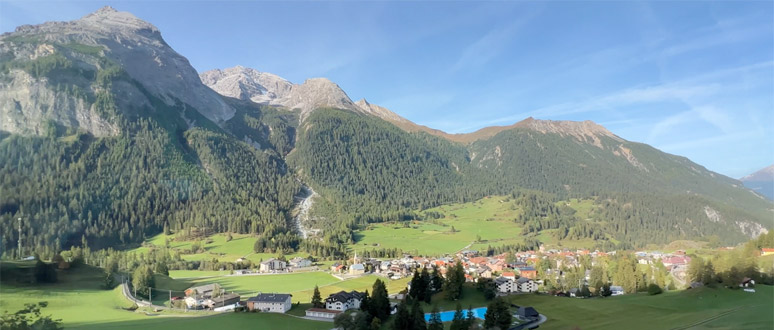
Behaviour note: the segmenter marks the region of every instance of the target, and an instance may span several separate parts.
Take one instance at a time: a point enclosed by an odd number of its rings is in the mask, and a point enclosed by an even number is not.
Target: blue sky
[[[311,77],[326,77],[338,83],[354,100],[364,97],[415,122],[454,133],[469,132],[485,126],[510,124],[528,117],[561,120],[594,120],[625,139],[647,143],[667,152],[682,155],[710,169],[737,178],[774,162],[774,5],[771,1],[681,2],[343,2],[215,2],[134,1],[77,2],[0,1],[0,31],[12,31],[17,25],[76,19],[107,4],[151,22],[160,29],[165,40],[200,71],[241,65],[277,74],[297,83]]]

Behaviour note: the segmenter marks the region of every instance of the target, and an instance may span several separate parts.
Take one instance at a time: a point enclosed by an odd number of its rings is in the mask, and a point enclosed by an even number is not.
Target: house
[[[532,307],[519,307],[517,313],[517,315],[521,318],[526,319],[530,319],[539,317],[539,313]]]
[[[343,264],[336,262],[338,263],[334,263],[331,267],[331,272],[340,273],[344,271],[345,267]]]
[[[503,277],[507,278],[511,280],[516,280],[516,276],[514,272],[504,272],[500,275]]]
[[[748,277],[744,277],[742,281],[739,286],[747,288],[748,287],[754,287],[755,285],[755,281],[752,279]]]
[[[532,267],[529,266],[520,268],[519,267],[520,277],[525,277],[533,280],[537,278],[537,270]]]
[[[624,291],[622,287],[620,286],[610,286],[610,289],[613,296],[622,295],[624,294]]]
[[[234,270],[234,274],[237,275],[246,275],[251,273],[251,271],[247,269],[241,269],[237,270]]]
[[[205,307],[214,308],[223,307],[233,305],[240,301],[240,295],[233,293],[227,293],[208,300],[204,302]]]
[[[538,284],[534,281],[531,279],[525,277],[521,277],[515,281],[515,285],[517,286],[519,292],[537,292],[538,290]]]
[[[309,267],[312,265],[312,261],[308,259],[299,257],[295,257],[289,261],[290,266],[294,268],[300,268]]]
[[[332,294],[325,300],[326,309],[330,310],[345,311],[349,309],[353,309],[360,308],[360,304],[365,294],[355,291],[348,292],[342,291],[339,292]]]
[[[480,277],[487,278],[491,278],[493,274],[492,273],[492,269],[486,266],[483,266],[477,269],[479,278]]]
[[[357,275],[364,274],[365,272],[365,266],[362,264],[354,264],[349,267],[349,273],[352,275]]]
[[[761,251],[761,256],[774,255],[774,248],[762,248]]]
[[[288,294],[274,294],[276,293],[267,294],[261,293],[256,296],[248,299],[247,304],[248,310],[253,311],[257,310],[258,311],[267,312],[284,313],[291,309],[292,305],[291,300],[292,295]]]
[[[319,318],[327,319],[331,319],[335,318],[338,314],[342,313],[342,311],[336,310],[331,310],[319,308],[310,308],[305,311],[305,313],[306,317]]]
[[[287,268],[287,263],[284,261],[275,258],[271,258],[267,260],[260,263],[259,271],[264,272],[268,272],[279,271],[283,270]]]
[[[210,298],[214,295],[218,295],[222,290],[221,286],[216,283],[212,283],[214,284],[209,284],[200,286],[192,287],[185,290],[186,297],[198,296],[197,297],[206,299]]]
[[[508,293],[517,292],[518,289],[514,281],[508,278],[504,277],[499,277],[495,279],[495,285],[497,289],[498,292],[503,293]]]

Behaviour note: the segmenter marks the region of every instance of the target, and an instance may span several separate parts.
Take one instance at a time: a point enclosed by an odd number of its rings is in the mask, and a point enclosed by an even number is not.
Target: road
[[[535,321],[528,323],[519,325],[508,330],[513,330],[530,329],[534,328],[547,321],[547,317],[543,314],[539,314],[539,319]]]

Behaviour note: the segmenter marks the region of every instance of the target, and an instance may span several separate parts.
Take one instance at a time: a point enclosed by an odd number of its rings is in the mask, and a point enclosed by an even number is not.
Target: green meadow
[[[512,221],[518,214],[520,210],[512,208],[512,203],[504,201],[504,197],[495,196],[468,203],[446,205],[426,210],[425,212],[439,212],[445,216],[440,219],[413,222],[409,228],[404,228],[402,224],[389,223],[375,224],[364,230],[357,231],[355,235],[357,242],[351,247],[355,250],[369,250],[375,248],[400,248],[407,252],[415,251],[419,254],[428,255],[436,255],[456,252],[473,243],[480,238],[483,242],[479,244],[474,244],[474,248],[516,243],[523,241],[520,236],[521,228]]]
[[[541,329],[679,329],[687,328],[736,329],[772,329],[774,325],[774,287],[759,285],[754,293],[722,288],[704,288],[681,291],[673,291],[650,297],[645,293],[604,298],[580,299],[528,294],[507,297],[510,302],[523,306],[533,306],[541,313],[547,315],[548,321],[540,326]]]

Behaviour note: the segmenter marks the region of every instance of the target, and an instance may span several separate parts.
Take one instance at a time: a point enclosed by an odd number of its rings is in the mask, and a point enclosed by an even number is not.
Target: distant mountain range
[[[728,243],[739,242],[772,229],[773,204],[743,186],[741,182],[713,172],[685,158],[662,152],[650,146],[622,139],[596,123],[527,119],[509,126],[489,127],[467,134],[450,134],[414,123],[365,99],[353,102],[337,84],[319,77],[297,85],[273,74],[242,67],[196,73],[185,58],[169,47],[156,27],[129,14],[105,7],[78,20],[21,27],[0,37],[0,178],[0,218],[3,249],[11,249],[17,235],[12,224],[18,216],[29,219],[25,235],[37,249],[65,247],[87,241],[94,247],[116,246],[137,242],[165,227],[175,231],[204,227],[219,232],[257,233],[282,248],[305,248],[320,254],[338,250],[355,239],[352,231],[371,222],[411,219],[417,210],[494,195],[532,196],[531,229],[549,228],[582,231],[608,243],[635,246],[687,238],[703,240],[715,237]],[[309,226],[321,229],[323,238],[300,243],[291,215],[305,184],[317,193]],[[557,202],[571,198],[590,199],[600,210],[591,220],[579,220],[567,212],[555,220]]]
[[[740,179],[744,184],[747,187],[757,192],[770,200],[774,200],[774,165],[771,165],[755,172]]]

